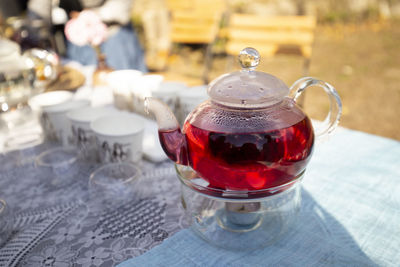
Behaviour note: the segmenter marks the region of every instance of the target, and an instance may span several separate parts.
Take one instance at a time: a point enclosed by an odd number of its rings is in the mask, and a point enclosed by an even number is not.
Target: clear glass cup
[[[1,199],[0,200],[0,247],[8,240],[12,232],[13,222],[13,217],[5,200]]]
[[[36,159],[36,165],[43,174],[44,179],[50,179],[50,182],[54,185],[64,185],[75,182],[76,177],[79,171],[78,160],[79,162],[78,150],[74,147],[56,147],[43,152]]]
[[[291,228],[295,220],[300,207],[301,199],[301,188],[300,183],[304,175],[304,172],[285,185],[267,189],[252,191],[243,191],[225,190],[208,187],[208,183],[197,175],[190,167],[179,165],[175,165],[178,178],[181,182],[182,200],[182,204],[190,221],[191,229],[210,244],[232,250],[252,250],[261,248],[270,244],[276,241]]]
[[[27,153],[31,152],[28,150],[42,143],[43,141],[43,137],[41,133],[39,132],[34,132],[32,133],[23,133],[15,135],[13,135],[6,139],[5,144],[5,149],[8,151],[19,150]]]
[[[2,163],[0,167],[0,170],[8,170],[13,168],[27,165],[34,166],[36,157],[42,150],[47,144],[45,145],[42,143],[43,139],[41,133],[37,132],[31,133],[23,133],[11,135],[7,137],[4,143],[4,151],[0,155],[0,160]]]
[[[141,171],[138,166],[133,163],[127,162],[121,162],[119,163],[110,163],[103,166],[94,171],[90,176],[89,181],[89,207],[93,210],[100,210],[112,208],[115,208],[124,204],[136,201],[139,197],[137,190],[138,181],[141,176]]]

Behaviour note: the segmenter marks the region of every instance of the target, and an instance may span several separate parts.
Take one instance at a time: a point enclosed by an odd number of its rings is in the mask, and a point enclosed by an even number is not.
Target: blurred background
[[[258,69],[272,74],[280,78],[289,86],[299,78],[306,75],[315,77],[330,83],[338,90],[343,102],[343,113],[340,126],[400,140],[400,0],[231,0],[135,0],[132,5],[131,21],[144,52],[146,65],[149,72],[163,74],[169,80],[183,81],[191,86],[207,83],[221,74],[239,69],[235,55],[246,46],[253,46],[260,51],[262,58]],[[23,48],[36,46],[55,50],[61,56],[66,56],[66,44],[63,28],[70,14],[60,12],[58,8],[64,1],[52,1],[52,20],[26,25],[23,20],[17,19],[26,14],[27,1],[12,1],[0,0],[1,13],[2,35],[19,42]],[[329,105],[328,99],[320,89],[311,89],[306,95],[303,105],[308,115],[313,118],[323,119]]]

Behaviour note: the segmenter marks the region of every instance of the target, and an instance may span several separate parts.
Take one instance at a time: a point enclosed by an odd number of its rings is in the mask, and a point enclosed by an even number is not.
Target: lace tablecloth
[[[88,182],[90,173],[99,166],[79,162],[79,171],[74,180],[61,185],[52,183],[53,178],[34,165],[34,156],[50,146],[43,144],[23,153],[17,152],[2,155],[0,159],[2,163],[0,169],[0,198],[6,200],[12,212],[13,220],[12,234],[0,250],[0,266],[113,266],[125,260],[142,254],[155,246],[176,232],[185,227],[183,211],[180,205],[180,186],[171,162],[166,162],[155,164],[143,160],[142,165],[143,174],[137,187],[140,191],[140,198],[135,201],[123,204],[113,208],[93,209],[88,205]]]
[[[302,183],[302,200],[300,212],[292,229],[277,242],[254,251],[230,251],[211,246],[189,230],[185,229],[174,235],[144,254],[122,263],[117,267],[146,266],[191,266],[195,267],[212,266],[249,266],[253,267],[276,266],[341,266],[367,266],[398,267],[400,262],[400,142],[352,130],[338,129],[328,142],[316,144],[314,154]]]

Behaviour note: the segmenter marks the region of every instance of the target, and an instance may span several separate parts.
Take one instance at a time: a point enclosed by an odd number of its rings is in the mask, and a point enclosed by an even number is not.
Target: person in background
[[[89,10],[95,12],[107,26],[108,37],[100,46],[102,52],[106,57],[106,62],[108,66],[115,70],[124,69],[136,69],[146,73],[147,69],[145,63],[144,54],[131,23],[131,12],[132,0],[36,0],[30,0],[28,3],[28,10],[42,18],[51,20],[51,10],[55,7],[59,7],[64,9],[70,18],[76,18],[82,10]],[[97,65],[97,60],[96,53],[92,47],[88,45],[82,46],[75,45],[67,40],[67,44],[66,55],[68,59],[79,62],[84,65]]]

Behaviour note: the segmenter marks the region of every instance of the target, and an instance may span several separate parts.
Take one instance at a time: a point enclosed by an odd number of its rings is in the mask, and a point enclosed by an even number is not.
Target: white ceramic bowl
[[[61,103],[66,102],[71,100],[74,94],[68,91],[51,91],[53,92],[48,92],[36,95],[29,99],[28,103],[32,110],[36,111],[40,111],[45,107],[50,107],[54,105],[57,105]]]

